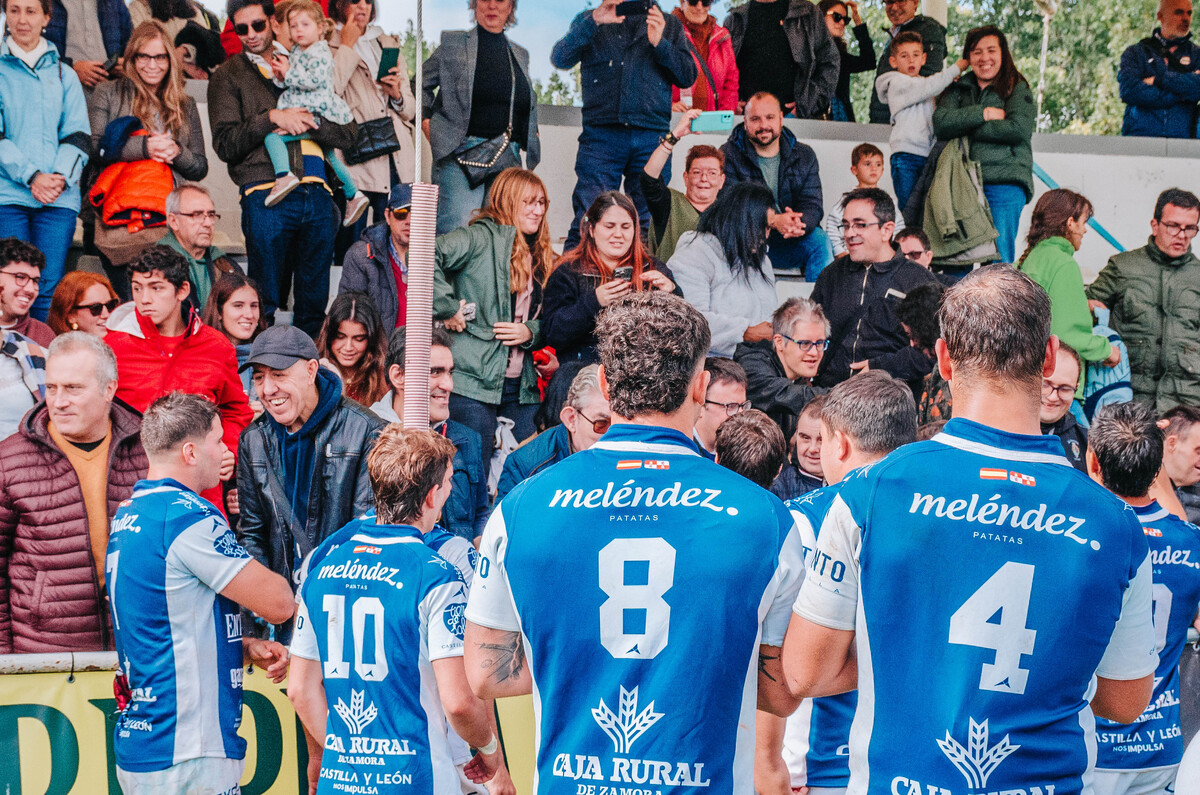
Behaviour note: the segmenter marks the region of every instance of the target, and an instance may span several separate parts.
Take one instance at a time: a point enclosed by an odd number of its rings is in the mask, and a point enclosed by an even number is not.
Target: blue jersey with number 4
[[[454,795],[461,792],[446,737],[445,722],[431,661],[462,655],[465,598],[462,580],[450,564],[423,544],[420,530],[407,526],[377,525],[365,518],[358,520],[357,532],[348,538],[340,531],[331,549],[313,551],[301,591],[291,654],[321,662],[329,716],[318,793],[414,792]]]
[[[489,628],[522,633],[533,680],[538,726],[537,793],[575,795],[580,792],[753,793],[753,740],[759,644],[781,645],[803,565],[790,514],[774,495],[699,455],[688,436],[662,427],[615,424],[600,442],[519,485],[495,509],[485,531],[467,613],[468,620]]]
[[[1067,463],[1058,438],[1012,434],[956,417],[933,440],[904,446],[879,462],[848,476],[827,512],[794,610],[800,617],[832,629],[855,631],[858,657],[858,706],[850,733],[850,794],[1023,791],[1072,795],[1084,790],[1096,725],[1089,706],[1096,676],[1125,681],[1148,676],[1155,668],[1149,551],[1134,511]]]
[[[1189,628],[1195,620],[1200,599],[1200,528],[1177,517],[1155,502],[1135,509],[1150,547],[1153,572],[1153,620],[1159,659],[1151,702],[1143,714],[1134,724],[1124,725],[1097,718],[1098,749],[1097,768],[1109,770],[1142,770],[1179,765],[1183,754],[1183,741],[1180,720],[1180,662]]]

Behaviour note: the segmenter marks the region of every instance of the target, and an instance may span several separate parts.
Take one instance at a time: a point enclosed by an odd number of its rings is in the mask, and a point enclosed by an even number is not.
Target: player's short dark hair
[[[881,225],[887,223],[894,222],[896,218],[896,209],[894,201],[887,192],[877,187],[869,188],[856,188],[844,194],[841,204],[843,213],[851,202],[858,201],[867,201],[872,204],[873,212]]]
[[[976,269],[945,292],[939,312],[941,331],[950,358],[969,380],[987,380],[1004,383],[1023,382],[1040,390],[1047,343],[1050,335],[1050,300],[1045,290],[1011,265],[998,264]]]
[[[931,251],[931,242],[924,230],[918,227],[906,227],[895,234],[893,238],[893,247],[898,249],[899,245],[903,240],[910,239],[917,239],[921,244],[924,251]]]
[[[783,434],[778,425],[763,412],[751,409],[728,419],[720,425],[716,433],[715,448],[718,463],[750,480],[765,489],[770,488],[787,459],[787,447]]]
[[[25,263],[41,271],[45,269],[45,258],[43,253],[36,247],[29,243],[14,237],[0,238],[0,268],[17,263]]]
[[[682,298],[656,290],[637,293],[607,308],[598,315],[596,327],[599,354],[609,388],[610,405],[613,412],[621,417],[634,418],[647,413],[669,414],[679,409],[687,399],[689,386],[702,365],[711,344],[711,334],[706,320],[700,312]]]
[[[924,43],[921,35],[914,31],[903,31],[896,36],[889,45],[889,56],[895,55],[898,51],[900,46],[907,44],[916,44],[923,47]]]
[[[920,348],[932,349],[940,335],[940,328],[937,314],[946,288],[939,282],[935,281],[919,285],[909,290],[905,297],[899,302],[896,308],[897,320],[907,326],[910,339]]]
[[[1102,405],[1094,416],[1088,436],[1088,443],[1100,466],[1101,481],[1108,490],[1121,497],[1138,498],[1146,496],[1162,465],[1164,436],[1157,424],[1154,412],[1144,404],[1136,402]]]
[[[831,432],[840,431],[852,440],[861,453],[884,455],[902,445],[915,441],[917,430],[916,405],[911,391],[906,384],[882,371],[871,370],[854,376],[834,387],[827,395],[821,414],[821,421]]]
[[[145,249],[128,264],[129,272],[150,275],[157,272],[178,291],[189,281],[189,266],[187,261],[180,253],[164,245],[154,245]]]
[[[852,166],[857,166],[862,159],[869,156],[877,156],[883,159],[883,153],[876,145],[869,143],[860,143],[853,148],[851,155],[851,162]]]
[[[730,383],[746,387],[748,383],[746,374],[742,366],[734,360],[723,357],[710,357],[705,358],[704,370],[711,374],[710,386],[720,383]]]
[[[385,361],[385,371],[390,370],[392,365],[398,365],[403,372],[405,366],[406,344],[406,327],[399,327],[392,332],[388,339],[387,355]],[[430,347],[443,347],[449,349],[453,346],[450,334],[443,328],[435,326],[432,330]]]
[[[423,502],[432,488],[441,484],[456,452],[454,444],[440,434],[425,428],[413,429],[394,423],[384,427],[367,456],[367,470],[374,497],[375,510],[380,524],[410,524],[420,516]]]
[[[212,431],[214,419],[219,416],[216,404],[200,396],[178,391],[174,391],[155,400],[143,415],[140,432],[141,443],[148,456],[153,457],[171,452],[187,441],[202,439]]]
[[[233,18],[236,13],[244,8],[252,6],[260,6],[268,19],[274,15],[275,11],[273,0],[227,0],[226,7],[226,16],[232,25]]]
[[[1169,438],[1173,436],[1180,437],[1186,435],[1194,424],[1200,423],[1200,408],[1187,405],[1178,405],[1169,410],[1162,415],[1162,419],[1166,420],[1167,424],[1164,430],[1164,438]]]
[[[1169,204],[1185,210],[1200,209],[1200,199],[1192,192],[1177,188],[1170,188],[1161,192],[1156,201],[1153,217],[1155,221],[1161,221],[1164,209]]]

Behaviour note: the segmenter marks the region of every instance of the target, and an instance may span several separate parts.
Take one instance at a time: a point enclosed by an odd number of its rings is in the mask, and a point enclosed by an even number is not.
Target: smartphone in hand
[[[398,66],[400,52],[399,48],[385,47],[382,50],[380,64],[377,76],[377,81],[389,76],[392,69]]]

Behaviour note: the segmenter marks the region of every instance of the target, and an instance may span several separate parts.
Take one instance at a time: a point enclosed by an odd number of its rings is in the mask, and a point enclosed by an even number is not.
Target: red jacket
[[[716,107],[712,107],[710,94],[709,107],[700,108],[705,111],[722,110],[736,110],[738,99],[739,73],[729,31],[720,25],[715,25],[709,40],[707,66],[715,84],[718,102]],[[708,81],[696,50],[692,48],[691,52],[698,74],[697,81]],[[679,87],[673,87],[673,102],[679,102],[681,96]],[[685,34],[690,42],[695,46],[688,28],[684,25]]]
[[[176,390],[199,395],[213,401],[219,408],[226,447],[236,454],[240,434],[253,418],[237,369],[235,348],[221,333],[205,325],[189,304],[183,305],[187,323],[183,341],[173,356],[168,357],[154,323],[136,313],[131,302],[119,308],[111,315],[105,340],[116,354],[119,375],[117,397],[143,413],[155,399]],[[218,507],[222,506],[221,487],[205,491],[202,495]]]

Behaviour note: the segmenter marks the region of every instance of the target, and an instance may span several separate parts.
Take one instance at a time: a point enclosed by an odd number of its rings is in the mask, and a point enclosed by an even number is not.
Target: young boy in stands
[[[856,180],[856,188],[877,188],[884,173],[884,154],[878,147],[869,143],[858,144],[852,151],[850,170]],[[843,220],[843,195],[826,213],[826,230],[835,258],[847,254],[843,231],[840,227]],[[899,215],[896,220],[897,230],[904,228]]]

